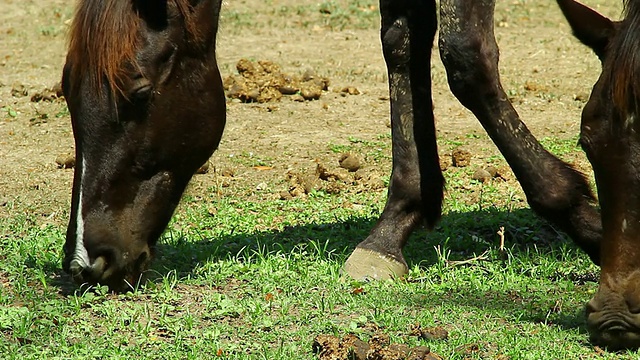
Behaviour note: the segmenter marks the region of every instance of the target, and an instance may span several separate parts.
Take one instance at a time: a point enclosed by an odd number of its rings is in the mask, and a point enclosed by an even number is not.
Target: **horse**
[[[598,292],[585,308],[591,340],[612,349],[640,347],[640,295],[635,286],[640,275],[638,236],[640,209],[638,186],[640,166],[637,155],[640,144],[636,129],[640,85],[635,74],[640,65],[635,55],[640,48],[640,3],[625,0],[625,18],[617,23],[572,0],[557,0],[576,37],[602,59],[603,71],[582,114],[580,142],[594,168],[598,195],[597,201],[585,176],[544,149],[527,128],[505,94],[498,71],[499,53],[493,30],[495,0],[440,0],[438,23],[436,1],[380,0],[382,50],[388,72],[392,142],[392,169],[385,208],[367,238],[358,244],[344,264],[343,271],[353,278],[385,279],[405,275],[409,269],[401,251],[415,227],[423,223],[432,228],[441,216],[444,182],[438,159],[430,77],[431,49],[439,27],[438,46],[450,88],[459,101],[473,112],[506,159],[525,192],[530,208],[569,235],[602,270]],[[71,210],[65,245],[63,267],[77,283],[106,284],[118,290],[134,282],[152,260],[156,241],[166,226],[192,174],[217,148],[225,125],[225,98],[215,55],[215,44],[221,0],[171,0],[155,1],[81,0],[75,13],[62,83],[73,125],[77,163],[74,173]]]
[[[154,245],[169,221],[193,173],[210,157],[220,141],[225,123],[225,97],[215,55],[220,0],[197,1],[179,0],[153,1],[87,0],[79,2],[70,32],[69,48],[63,72],[62,87],[71,116],[75,143],[76,167],[74,172],[71,213],[65,241],[63,267],[79,283],[101,283],[117,289],[127,283],[132,284],[147,266],[153,255]]]

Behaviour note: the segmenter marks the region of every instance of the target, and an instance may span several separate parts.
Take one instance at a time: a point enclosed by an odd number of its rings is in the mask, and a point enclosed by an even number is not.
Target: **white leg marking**
[[[84,224],[82,214],[82,205],[83,201],[82,197],[83,193],[82,191],[85,172],[85,163],[84,159],[81,159],[81,172],[79,184],[79,188],[78,203],[76,217],[76,244],[73,258],[70,265],[71,273],[78,273],[83,269],[90,265],[90,260],[83,241],[84,229]]]

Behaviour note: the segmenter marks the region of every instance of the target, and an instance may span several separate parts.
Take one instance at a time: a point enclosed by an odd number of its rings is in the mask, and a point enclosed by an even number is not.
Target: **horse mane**
[[[611,98],[617,110],[624,116],[630,111],[635,114],[639,114],[640,106],[637,100],[640,96],[640,1],[636,0],[624,0],[624,17],[620,25],[618,33],[608,46],[607,58],[613,59],[607,69],[602,69],[608,73],[611,86]]]
[[[124,64],[136,65],[136,52],[139,46],[138,31],[142,21],[132,1],[118,0],[80,0],[77,6],[70,30],[69,39],[67,61],[72,64],[70,71],[71,88],[77,88],[83,78],[87,78],[92,89],[100,89],[106,80],[112,94],[118,92],[123,93],[122,84],[125,77]],[[191,20],[192,7],[189,0],[167,0],[167,5],[171,4],[176,7],[184,19],[187,32],[193,37],[197,37],[197,32],[195,26]]]

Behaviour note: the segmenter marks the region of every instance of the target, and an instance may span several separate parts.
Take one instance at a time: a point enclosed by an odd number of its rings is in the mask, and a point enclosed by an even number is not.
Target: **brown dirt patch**
[[[317,355],[320,360],[442,360],[441,356],[431,352],[429,348],[424,346],[417,346],[412,348],[404,344],[391,343],[388,335],[379,331],[372,335],[368,342],[363,341],[356,334],[347,334],[341,339],[333,335],[318,335],[314,340],[313,345],[313,352]]]
[[[273,22],[273,3],[256,0],[224,3],[217,50],[223,78],[244,76],[237,71],[239,59],[260,59],[262,70],[277,68],[281,75],[303,80],[313,74],[327,79],[317,101],[295,101],[295,95],[283,95],[277,103],[271,101],[247,103],[232,100],[228,102],[227,127],[218,151],[211,158],[209,171],[194,178],[187,192],[206,198],[239,196],[255,200],[280,198],[282,192],[291,192],[293,174],[315,173],[319,163],[327,169],[326,180],[317,177],[319,183],[329,187],[327,192],[360,191],[357,182],[369,177],[376,191],[385,192],[379,181],[390,173],[389,109],[387,77],[377,28],[309,26],[298,14],[281,23]],[[48,224],[64,227],[68,216],[72,175],[71,163],[59,156],[73,153],[74,145],[69,116],[54,87],[59,82],[65,57],[66,34],[73,11],[73,3],[61,0],[4,0],[0,7],[0,217],[12,217],[18,214],[38,214],[36,227]],[[580,111],[601,67],[597,58],[575,40],[554,3],[498,2],[496,12],[496,36],[501,47],[502,83],[529,127],[538,137],[572,138],[579,130]],[[441,155],[445,158],[462,143],[471,153],[470,166],[483,168],[490,162],[500,168],[505,163],[472,114],[461,106],[449,92],[443,67],[434,51],[433,71],[434,101]],[[359,157],[360,170],[345,175],[339,174],[336,147],[353,147],[354,141],[382,144],[382,157],[371,156],[366,149],[352,154]],[[592,0],[587,3],[618,19],[621,5]],[[569,160],[582,170],[589,171],[584,156],[572,156]],[[313,3],[284,0],[277,3],[282,7],[304,5],[314,10]],[[232,16],[252,12],[252,22],[241,23]],[[286,82],[279,85],[279,90],[303,92],[301,88],[284,89]],[[512,186],[514,177],[504,176]]]

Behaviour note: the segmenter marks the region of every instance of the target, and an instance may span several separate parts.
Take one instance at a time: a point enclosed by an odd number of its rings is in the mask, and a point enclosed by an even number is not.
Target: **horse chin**
[[[631,313],[626,306],[618,308],[609,308],[597,311],[593,299],[587,306],[586,310],[587,314],[587,323],[591,341],[595,344],[605,347],[609,350],[636,349],[640,347],[640,313]]]
[[[151,256],[143,256],[134,264],[124,267],[114,266],[110,266],[107,258],[103,256],[96,258],[93,262],[87,261],[84,257],[75,255],[65,259],[63,266],[76,284],[93,286],[98,285],[104,285],[108,286],[109,290],[115,292],[124,292],[134,290],[143,281],[144,275],[151,262]]]
[[[593,344],[600,345],[611,351],[615,351],[629,349],[636,349],[640,347],[640,332],[636,331],[630,331],[620,328],[613,328],[613,329],[600,332],[590,332],[590,340]]]

